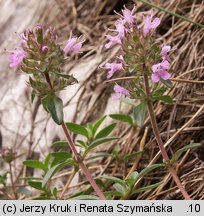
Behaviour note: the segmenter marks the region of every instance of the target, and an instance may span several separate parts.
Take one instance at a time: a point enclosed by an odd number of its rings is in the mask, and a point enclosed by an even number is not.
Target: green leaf
[[[42,187],[42,182],[34,181],[28,181],[28,184],[32,187],[39,190],[45,191],[45,189],[43,185]]]
[[[95,139],[97,139],[108,136],[113,130],[115,128],[116,124],[117,123],[112,123],[114,124],[111,124],[101,130],[95,137]]]
[[[97,130],[103,122],[105,120],[106,116],[104,116],[101,118],[94,124],[93,129],[93,136],[94,136]]]
[[[144,176],[153,170],[157,168],[165,166],[164,164],[154,164],[152,165],[147,167],[140,172],[137,176],[135,180],[135,182],[136,182]]]
[[[80,196],[76,196],[69,199],[67,200],[99,200],[99,197],[92,195],[78,195]]]
[[[158,183],[157,183],[144,187],[134,190],[132,194],[130,195],[132,195],[142,192],[150,190],[156,188],[164,182],[160,182]]]
[[[6,185],[7,175],[9,172],[7,172],[1,175],[0,176],[0,184]]]
[[[107,175],[103,175],[101,176],[100,177],[100,178],[104,178],[111,181],[119,184],[123,186],[124,187],[126,187],[126,185],[125,181],[122,180],[118,178],[111,176]]]
[[[54,174],[66,166],[72,164],[73,162],[72,160],[68,159],[68,160],[59,164],[57,164],[50,169],[48,171],[46,174],[43,179],[42,186],[43,187],[44,187]]]
[[[158,89],[154,91],[153,96],[154,97],[161,96],[165,93],[166,89],[167,88],[163,86]]]
[[[114,187],[116,191],[120,193],[124,196],[125,196],[128,191],[128,189],[125,185],[125,187],[122,185],[118,183],[116,183],[113,185],[113,189]]]
[[[61,163],[59,162],[67,161],[65,160],[70,159],[74,161],[73,157],[72,159],[72,154],[64,151],[60,151],[62,152],[56,152],[50,153],[53,158],[54,158],[51,164],[51,167],[56,166],[54,165]]]
[[[137,179],[138,173],[139,172],[134,171],[136,172],[134,172],[130,175],[126,181],[126,182],[129,186],[131,189],[133,187]]]
[[[68,147],[69,146],[67,141],[57,141],[51,144],[53,145],[51,147],[53,148],[58,147],[59,148]]]
[[[58,192],[56,187],[55,187],[51,189],[51,192],[55,199],[57,199],[57,192]]]
[[[78,81],[75,77],[72,76],[74,75],[63,74],[55,72],[54,73],[58,76],[68,80],[69,81],[68,85],[74,84],[79,82]]]
[[[140,127],[142,127],[144,124],[145,117],[147,108],[147,104],[144,102],[142,102],[133,109],[133,114],[136,124]]]
[[[72,123],[73,122],[69,122],[67,123],[66,124],[67,128],[71,131],[76,134],[79,134],[84,136],[88,138],[89,138],[89,134],[87,129],[85,127],[78,124]]]
[[[44,165],[45,165],[47,170],[48,170],[49,164],[51,158],[51,154],[49,153],[44,160]]]
[[[124,156],[124,160],[129,160],[131,158],[136,156],[136,155],[144,153],[144,150],[141,150],[130,154],[128,154]]]
[[[169,88],[172,88],[173,86],[172,82],[170,81],[172,80],[165,80],[161,79],[161,82]]]
[[[117,137],[103,137],[105,138],[101,138],[96,140],[91,143],[85,151],[84,154],[84,158],[88,153],[89,152],[93,149],[99,145],[103,144],[104,143],[109,142],[113,140],[118,139]]]
[[[61,99],[54,94],[47,94],[49,95],[45,95],[41,100],[42,105],[43,104],[44,109],[50,113],[52,117],[56,124],[61,125],[63,121],[63,103]]]
[[[154,101],[155,100],[159,100],[158,101],[160,100],[167,103],[172,104],[173,102],[172,98],[168,95],[165,95],[161,96],[153,96]]]
[[[132,117],[128,116],[130,115],[120,114],[112,114],[108,116],[112,117],[110,118],[117,120],[128,123],[131,125],[134,125]]]
[[[87,123],[86,128],[89,134],[89,138],[92,139],[93,137],[93,129],[94,125],[90,123]]]
[[[90,156],[85,160],[89,161],[87,160],[91,160],[101,157],[107,157],[111,156],[111,154],[104,152],[99,152],[101,153],[96,153],[92,156]]]
[[[190,149],[196,148],[201,146],[201,144],[199,143],[193,143],[191,144],[190,144],[176,151],[173,156],[171,160],[176,161],[178,160],[182,153]]]
[[[72,158],[72,154],[64,151],[60,152],[55,152],[51,153],[52,156],[59,161],[63,161],[69,159],[67,158]]]
[[[86,149],[88,147],[86,143],[80,140],[77,140],[76,142],[79,147]]]
[[[47,171],[47,169],[46,165],[41,162],[42,161],[34,160],[25,160],[27,161],[23,161],[23,164],[28,167],[30,167],[36,169],[40,169],[44,171]]]

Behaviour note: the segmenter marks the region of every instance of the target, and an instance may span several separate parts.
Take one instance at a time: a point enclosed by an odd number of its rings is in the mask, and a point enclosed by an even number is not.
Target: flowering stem
[[[81,157],[78,153],[75,146],[73,141],[66,126],[64,122],[63,121],[61,125],[62,127],[64,132],[70,147],[75,157],[78,162],[81,169],[85,175],[87,179],[90,183],[97,194],[101,200],[106,200],[106,198],[98,186],[95,182],[90,173],[88,169],[84,163]],[[52,84],[48,73],[49,72],[45,73],[45,78],[51,89],[52,89]]]
[[[153,129],[156,140],[159,147],[162,155],[165,161],[169,162],[169,157],[164,147],[163,141],[162,141],[158,127],[156,120],[156,118],[154,112],[152,101],[150,97],[151,95],[148,81],[148,77],[145,73],[144,76],[144,81],[145,89],[147,97],[147,102],[148,110],[152,127]],[[176,172],[170,164],[168,166],[169,171],[182,194],[186,200],[191,200],[190,196],[189,196],[178,177]]]

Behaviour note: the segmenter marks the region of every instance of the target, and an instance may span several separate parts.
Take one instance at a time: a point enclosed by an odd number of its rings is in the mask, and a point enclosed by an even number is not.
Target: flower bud
[[[43,53],[47,53],[48,51],[48,46],[44,45],[42,47],[42,51]]]
[[[0,152],[0,156],[5,162],[10,163],[14,160],[16,159],[16,152],[12,149],[9,147],[5,147],[7,148],[3,148]]]

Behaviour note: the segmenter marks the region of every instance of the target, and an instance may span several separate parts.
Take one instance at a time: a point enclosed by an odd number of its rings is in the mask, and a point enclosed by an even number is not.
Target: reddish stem
[[[62,127],[64,132],[70,147],[74,155],[87,179],[90,183],[97,194],[100,198],[102,200],[106,200],[106,198],[100,189],[95,182],[91,175],[89,171],[83,162],[82,158],[81,158],[76,149],[73,141],[66,126],[64,122],[63,121],[61,125]],[[50,78],[48,73],[45,73],[45,78],[51,89],[53,88],[52,85]]]
[[[162,155],[165,161],[169,161],[169,157],[164,147],[163,141],[162,141],[158,127],[156,120],[156,118],[154,112],[152,101],[150,97],[151,95],[148,81],[148,77],[145,73],[144,78],[145,89],[147,97],[147,102],[148,110],[152,127],[153,129],[156,140],[159,147]],[[175,182],[180,190],[182,194],[186,200],[191,200],[191,199],[189,195],[186,191],[177,175],[176,171],[175,171],[171,165],[170,164],[168,168]]]
[[[95,182],[91,175],[89,171],[83,162],[83,161],[77,151],[71,137],[70,136],[70,135],[64,122],[63,122],[61,126],[62,126],[63,129],[66,136],[68,142],[73,153],[81,168],[87,179],[90,183],[99,197],[100,197],[101,200],[106,200],[106,198],[100,189]]]

